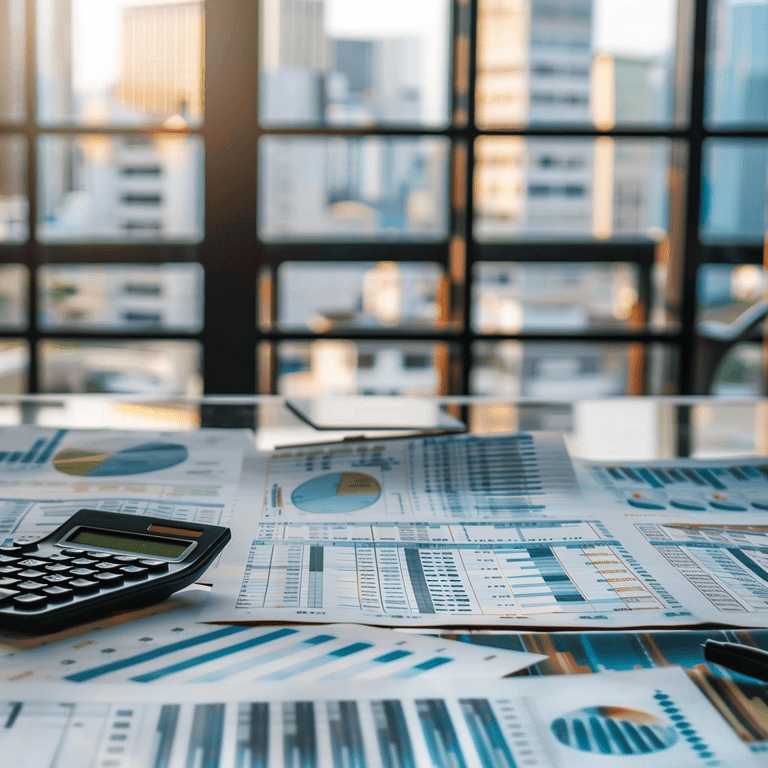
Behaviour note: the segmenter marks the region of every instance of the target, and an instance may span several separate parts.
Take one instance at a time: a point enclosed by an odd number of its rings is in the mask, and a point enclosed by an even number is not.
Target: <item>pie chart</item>
[[[132,475],[165,469],[178,465],[188,458],[187,448],[181,444],[153,442],[110,452],[76,448],[67,448],[56,453],[53,458],[54,469],[69,475],[95,477]]]
[[[555,720],[551,726],[553,733],[561,743],[580,751],[616,755],[645,755],[667,749],[677,742],[678,736],[672,725],[653,714],[631,708],[620,706],[596,706],[577,710]]]
[[[327,474],[310,479],[296,488],[291,495],[291,501],[299,509],[313,513],[341,513],[352,512],[370,506],[378,500],[381,494],[381,485],[377,479],[365,473],[346,471]]]

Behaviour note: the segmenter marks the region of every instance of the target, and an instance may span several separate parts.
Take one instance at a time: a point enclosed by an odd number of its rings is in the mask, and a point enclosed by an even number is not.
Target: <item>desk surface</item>
[[[687,456],[706,458],[768,454],[768,399],[731,400],[704,398],[622,398],[574,402],[502,401],[470,397],[462,398],[425,399],[425,406],[443,405],[466,423],[470,432],[481,434],[550,429],[564,433],[571,455],[592,460],[650,460]],[[768,748],[768,693],[765,686],[704,663],[701,645],[705,638],[745,642],[768,649],[768,630],[693,630],[589,632],[442,632],[442,636],[464,642],[547,654],[548,660],[522,674],[535,675],[566,674],[674,665],[701,671],[700,686],[746,741]],[[201,427],[253,428],[256,448],[337,440],[355,433],[347,431],[315,431],[292,412],[281,397],[216,397],[160,401],[140,397],[72,396],[7,397],[0,400],[0,425],[32,425],[63,428],[102,428],[152,430],[195,430]],[[383,434],[372,430],[366,435]]]
[[[535,430],[552,430],[564,433],[571,455],[591,460],[647,460],[688,456],[702,458],[768,454],[768,398],[733,399],[694,397],[648,397],[571,401],[502,400],[476,397],[445,398],[423,398],[426,407],[443,406],[466,423],[469,431],[480,434]],[[211,397],[164,400],[127,396],[77,395],[0,397],[0,425],[32,424],[46,427],[166,430],[192,430],[202,427],[248,428],[255,430],[256,448],[269,449],[279,445],[337,440],[360,432],[314,430],[286,406],[286,399],[278,396]],[[367,429],[363,434],[394,434]]]

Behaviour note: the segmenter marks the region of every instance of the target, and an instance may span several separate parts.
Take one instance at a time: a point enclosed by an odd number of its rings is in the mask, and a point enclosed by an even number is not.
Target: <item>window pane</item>
[[[195,136],[144,137],[83,135],[76,137],[45,136],[39,140],[40,166],[38,235],[41,241],[161,241],[198,242],[203,238],[203,141]]]
[[[84,125],[129,125],[170,122],[174,127],[200,124],[203,112],[203,2],[134,2],[130,0],[63,0],[37,0],[38,95],[39,121],[46,124],[73,123]]]
[[[278,268],[278,322],[281,328],[306,328],[319,333],[327,331],[366,328],[401,327],[416,329],[434,327],[439,319],[438,294],[442,271],[438,265],[427,263],[337,263],[287,262]]]
[[[24,83],[25,67],[25,8],[24,0],[0,0],[0,52],[2,52],[2,67],[0,67],[0,120],[22,120],[25,115]]]
[[[751,397],[764,395],[765,390],[764,355],[761,343],[757,342],[753,343],[741,342],[734,345],[725,355],[715,370],[711,385],[710,394],[718,396]]]
[[[288,396],[314,396],[326,394],[427,395],[441,394],[439,362],[443,357],[439,353],[445,346],[426,342],[356,342],[324,340],[313,342],[286,342],[278,345],[278,393]]]
[[[41,342],[41,392],[68,393],[72,392],[131,393],[165,396],[196,396],[202,392],[200,371],[201,353],[200,345],[194,342],[159,341],[155,342],[87,342],[59,340]]]
[[[29,212],[26,185],[27,160],[26,143],[24,138],[13,136],[0,136],[0,242],[16,243],[26,241],[29,235]]]
[[[0,394],[21,394],[27,392],[28,373],[30,356],[28,343],[23,340],[5,339],[0,341],[0,389]]]
[[[759,311],[768,290],[768,273],[762,265],[752,264],[706,264],[699,267],[697,289],[698,315],[698,332],[705,346],[707,337],[713,341],[707,350],[713,355],[703,359],[711,364],[706,370],[702,385],[713,395],[759,395],[763,393],[764,355],[760,343],[746,343],[736,344],[721,358],[715,358],[716,354],[722,347],[722,333],[731,322],[759,339],[764,328],[765,316]]]
[[[481,342],[474,345],[471,393],[509,397],[525,396],[546,399],[573,399],[622,395],[627,392],[627,349],[626,345],[590,344],[525,343],[507,341],[495,343]]]
[[[698,273],[697,293],[698,309],[697,319],[707,321],[732,322],[751,306],[765,297],[768,290],[768,274],[762,265],[750,264],[705,264],[700,267]]]
[[[716,242],[723,239],[744,242],[763,243],[767,228],[766,211],[766,189],[768,181],[768,141],[746,140],[739,141],[711,140],[706,142],[703,160],[703,179],[701,219],[701,239],[706,242]]]
[[[150,266],[128,265],[62,265],[42,267],[40,271],[40,325],[45,328],[94,328],[127,331],[197,331],[202,327],[203,271],[199,264],[165,264]]]
[[[4,329],[21,329],[27,327],[27,319],[28,303],[27,299],[28,281],[28,271],[25,266],[18,264],[0,265],[0,327]]]
[[[446,199],[448,144],[442,139],[337,138],[316,139],[267,137],[260,141],[260,237],[273,241],[297,238],[332,240],[359,238],[383,240],[402,239],[441,239],[446,237]]]
[[[751,0],[747,2],[737,2],[733,0],[711,0],[712,8],[708,76],[709,90],[707,104],[707,120],[713,124],[763,127],[768,119],[768,2],[764,0]]]
[[[636,319],[639,297],[639,266],[629,263],[481,263],[477,265],[473,297],[473,330],[482,333],[512,333],[536,331],[581,332],[592,330],[630,330]]]
[[[605,129],[616,125],[667,124],[672,120],[677,0],[479,0],[476,113],[479,124],[484,127],[560,124],[594,125]]]
[[[262,33],[261,40],[260,107],[262,122],[266,124],[300,125],[365,125],[382,124],[441,125],[447,123],[448,109],[450,0],[294,0],[290,2],[263,0],[261,4]]]
[[[546,239],[571,237],[586,238],[637,237],[662,239],[667,231],[669,162],[671,143],[663,140],[585,139],[527,139],[512,137],[483,137],[476,142],[475,187],[476,237],[487,241],[523,237]]]

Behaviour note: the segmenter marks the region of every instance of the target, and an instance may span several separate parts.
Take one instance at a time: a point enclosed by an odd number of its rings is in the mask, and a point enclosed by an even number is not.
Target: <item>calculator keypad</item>
[[[28,612],[42,610],[50,605],[68,602],[79,596],[89,596],[121,586],[128,582],[135,582],[166,573],[169,569],[168,562],[106,552],[71,549],[58,550],[48,555],[36,552],[34,557],[29,557],[29,548],[3,547],[0,553],[0,609],[12,608],[18,611]]]

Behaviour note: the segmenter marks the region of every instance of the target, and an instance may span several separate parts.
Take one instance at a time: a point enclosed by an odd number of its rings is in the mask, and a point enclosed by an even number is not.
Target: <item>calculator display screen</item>
[[[86,547],[96,547],[149,557],[177,558],[189,548],[191,542],[183,542],[162,537],[111,531],[96,528],[80,527],[73,532],[65,541],[69,544],[75,544]]]

